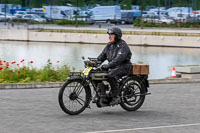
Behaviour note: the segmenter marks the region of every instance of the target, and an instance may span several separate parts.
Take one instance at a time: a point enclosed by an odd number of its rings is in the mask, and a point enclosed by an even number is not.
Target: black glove
[[[103,64],[101,68],[106,70],[109,69],[109,65],[107,64]]]

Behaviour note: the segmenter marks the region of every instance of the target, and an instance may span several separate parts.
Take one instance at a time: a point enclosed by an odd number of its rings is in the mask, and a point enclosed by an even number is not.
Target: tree
[[[122,9],[124,9],[128,10],[132,9],[132,0],[123,0],[120,4]]]

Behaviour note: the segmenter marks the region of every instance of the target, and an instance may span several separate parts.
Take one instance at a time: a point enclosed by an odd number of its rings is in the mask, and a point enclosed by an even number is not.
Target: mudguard
[[[122,83],[124,84],[128,79],[133,77],[138,79],[138,80],[142,82],[142,85],[143,83],[145,87],[145,91],[148,92],[149,83],[148,80],[148,75],[131,75],[127,77],[122,79]]]

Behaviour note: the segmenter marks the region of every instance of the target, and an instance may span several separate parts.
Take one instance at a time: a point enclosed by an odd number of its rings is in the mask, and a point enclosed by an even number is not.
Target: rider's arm
[[[102,52],[97,58],[97,60],[102,62],[102,63],[107,59],[107,55],[106,54],[108,50],[109,44],[107,44],[105,48],[104,48]]]

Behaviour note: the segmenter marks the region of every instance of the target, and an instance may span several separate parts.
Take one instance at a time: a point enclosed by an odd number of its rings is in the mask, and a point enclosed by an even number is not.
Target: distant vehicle
[[[41,12],[27,12],[27,14],[34,14],[40,16],[42,18],[46,19],[46,21],[50,21],[51,20],[47,18],[45,13]]]
[[[6,16],[4,12],[0,12],[0,21],[8,21],[13,19],[16,18],[9,13],[6,13]]]
[[[168,16],[172,17],[176,20],[182,22],[184,22],[186,18],[189,14],[192,14],[192,7],[174,7],[167,9],[167,11],[166,11],[168,15]]]
[[[186,23],[187,22],[187,18],[191,15],[190,14],[186,14],[181,13],[177,14],[177,16],[173,17],[176,22],[179,23]]]
[[[76,8],[75,7],[67,6],[43,6],[43,12],[45,13],[45,17],[49,19],[61,20],[62,19],[71,20],[74,16],[74,11],[76,11]]]
[[[144,22],[152,23],[163,24],[174,24],[175,23],[174,20],[165,16],[161,16],[160,18],[157,16],[153,17],[151,17],[143,18]]]
[[[15,11],[17,12],[13,15],[17,18],[22,18],[22,16],[27,14],[27,12],[25,11]]]
[[[107,22],[108,24],[113,23],[119,23],[121,18],[120,6],[98,6],[100,7],[96,7],[92,9],[91,8],[92,13],[91,20],[95,22]]]
[[[132,24],[133,22],[133,13],[131,12],[121,12],[121,24]]]
[[[22,19],[34,21],[41,22],[46,22],[46,19],[43,18],[37,15],[33,14],[27,14],[23,16],[22,15]]]
[[[158,22],[162,24],[175,24],[174,20],[165,16],[164,16],[160,17],[160,18]]]

